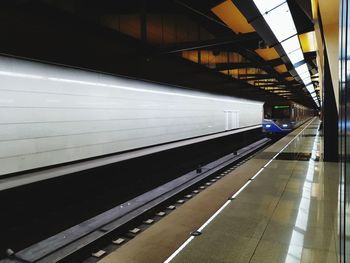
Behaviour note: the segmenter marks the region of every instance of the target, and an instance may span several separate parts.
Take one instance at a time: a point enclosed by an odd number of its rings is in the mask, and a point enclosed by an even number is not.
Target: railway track
[[[93,261],[104,255],[106,251],[121,245],[132,238],[149,225],[158,220],[196,194],[208,187],[227,174],[240,164],[252,157],[255,152],[269,144],[270,139],[264,138],[212,162],[197,168],[197,169],[160,186],[81,223],[55,235],[15,253],[10,250],[7,251],[8,257],[0,262],[72,262],[88,260]],[[108,244],[113,244],[111,248]]]

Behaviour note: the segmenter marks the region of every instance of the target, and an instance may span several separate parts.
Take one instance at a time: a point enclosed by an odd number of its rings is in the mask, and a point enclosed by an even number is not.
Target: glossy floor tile
[[[318,133],[318,121],[314,120],[297,138],[284,149],[280,156],[271,162],[236,198],[203,230],[201,235],[194,238],[171,262],[248,262],[265,263],[294,262],[337,263],[337,199],[339,166],[335,163],[323,163],[321,154],[323,137]],[[277,153],[272,150],[256,155],[256,158],[269,159]],[[281,139],[286,141],[292,139],[293,134]]]

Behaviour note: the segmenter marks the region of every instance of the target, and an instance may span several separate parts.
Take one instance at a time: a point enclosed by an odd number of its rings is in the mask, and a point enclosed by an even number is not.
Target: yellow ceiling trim
[[[261,57],[265,60],[270,60],[275,59],[280,57],[276,50],[273,48],[266,48],[262,49],[256,49],[255,52]]]
[[[284,64],[274,67],[275,70],[280,73],[287,72],[287,69],[285,64]]]
[[[311,0],[312,15],[313,19],[317,19],[318,15],[317,17],[318,4],[318,1],[316,0]]]
[[[229,72],[226,70],[222,71],[219,72],[227,75],[231,75],[230,72]]]
[[[244,33],[253,32],[255,31],[253,27],[248,23],[246,19],[241,13],[231,0],[227,0],[211,9],[211,11],[236,33]]]
[[[303,52],[308,52],[315,51],[317,50],[316,45],[315,31],[312,31],[299,35],[299,37],[301,44]]]
[[[182,57],[196,63],[198,63],[198,52],[196,51],[183,51],[182,53]]]

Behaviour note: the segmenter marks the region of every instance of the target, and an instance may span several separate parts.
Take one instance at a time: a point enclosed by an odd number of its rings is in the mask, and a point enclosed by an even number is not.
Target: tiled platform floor
[[[235,192],[262,167],[268,163],[265,169],[212,221],[202,230],[202,234],[194,238],[171,262],[177,263],[234,262],[257,262],[261,263],[298,262],[337,262],[337,240],[336,231],[337,215],[338,165],[334,163],[325,163],[318,160],[323,139],[318,133],[318,120],[314,119],[311,123],[307,123],[262,152],[199,194],[132,240],[100,261],[106,263],[116,262],[133,263],[163,262],[188,239],[190,232],[197,229],[226,202],[227,198]],[[300,134],[272,162],[268,161],[298,134]]]
[[[318,123],[315,119],[282,153],[312,153],[310,161],[280,160],[278,157],[268,165],[258,177],[232,202],[215,219],[210,225],[204,229],[202,235],[194,238],[192,242],[174,258],[173,263],[186,262],[254,262],[258,263],[289,262],[313,262],[317,263],[328,262],[337,262],[337,237],[336,233],[337,210],[338,164],[314,161],[319,154],[322,140],[317,131]]]

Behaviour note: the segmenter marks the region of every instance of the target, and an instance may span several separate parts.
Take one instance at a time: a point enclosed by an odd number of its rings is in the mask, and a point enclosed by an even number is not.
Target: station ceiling
[[[13,0],[0,2],[0,32],[4,38],[0,45],[1,53],[81,67],[197,89],[218,93],[266,101],[290,99],[310,107],[315,107],[314,101],[306,90],[304,85],[291,74],[292,67],[266,39],[264,28],[254,27],[249,23],[256,14],[253,9],[249,9],[250,0],[134,0],[130,1],[98,0]],[[318,74],[316,60],[316,52],[310,2],[305,0],[287,0],[297,29],[305,60],[311,73],[313,83],[318,93]]]

